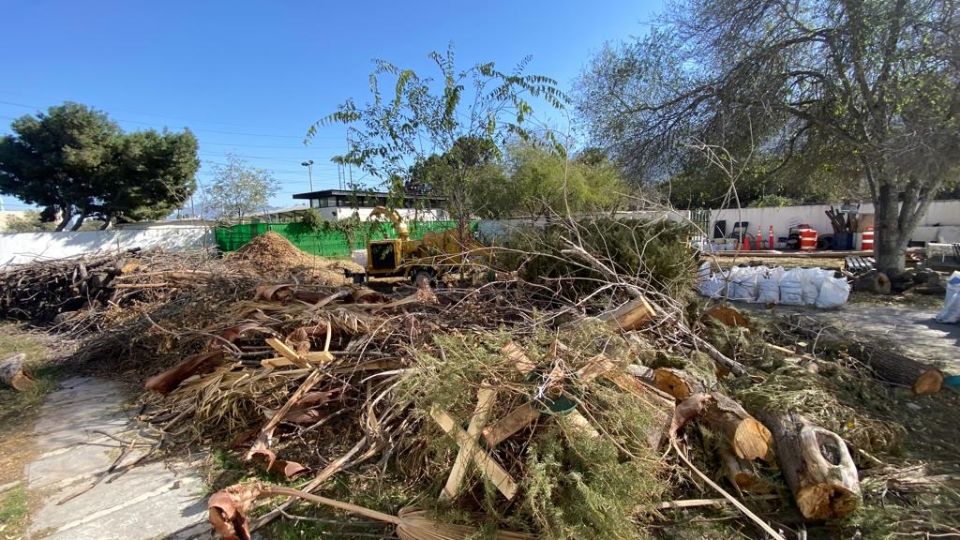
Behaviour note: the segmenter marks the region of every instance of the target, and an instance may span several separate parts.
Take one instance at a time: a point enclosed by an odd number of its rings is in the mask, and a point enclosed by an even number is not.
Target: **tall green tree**
[[[461,69],[456,67],[453,49],[449,47],[446,52],[432,52],[429,56],[438,71],[436,78],[421,75],[410,69],[404,69],[384,60],[377,60],[370,76],[370,101],[360,106],[352,98],[339,106],[337,111],[317,122],[307,133],[313,137],[318,127],[334,123],[348,124],[348,150],[341,160],[358,166],[388,187],[397,185],[391,179],[409,177],[411,167],[428,161],[431,156],[444,156],[447,175],[429,184],[430,194],[445,198],[448,212],[458,221],[460,233],[465,234],[469,219],[483,203],[472,196],[475,183],[471,180],[487,148],[502,148],[507,139],[528,137],[534,99],[556,108],[563,108],[568,98],[556,87],[556,81],[545,76],[525,73],[530,59],[526,58],[509,72],[500,71],[492,61]]]
[[[480,186],[482,199],[488,202],[482,214],[494,218],[517,216],[536,218],[547,217],[557,214],[613,211],[623,207],[629,188],[622,179],[619,169],[607,160],[605,156],[593,149],[589,149],[572,159],[564,152],[559,152],[551,145],[528,143],[517,143],[508,146],[506,165],[507,172],[499,178],[492,177]]]
[[[223,220],[235,220],[242,222],[251,212],[264,211],[268,209],[269,201],[279,190],[280,184],[268,170],[256,168],[234,155],[227,154],[227,164],[215,166],[213,183],[207,187],[205,194],[207,210]]]
[[[190,199],[197,187],[195,177],[199,164],[197,154],[198,144],[194,135],[188,131],[180,133],[150,131],[133,132],[125,135],[115,149],[115,156],[110,167],[104,169],[98,177],[100,184],[96,207],[98,216],[105,221],[105,228],[116,222],[131,222],[163,218]]]
[[[580,80],[579,107],[596,139],[616,153],[633,178],[658,179],[677,173],[695,152],[690,148],[728,148],[733,161],[746,168],[753,157],[774,157],[784,164],[807,161],[809,167],[834,166],[844,181],[864,182],[876,206],[878,267],[894,274],[904,270],[904,250],[919,220],[944,182],[956,173],[960,160],[960,15],[953,0],[801,0],[785,3],[778,0],[686,0],[646,38],[602,50]]]
[[[107,227],[116,220],[133,220],[161,217],[188,198],[195,188],[195,174],[199,165],[196,140],[190,132],[173,133],[149,131],[126,134],[102,112],[76,103],[65,103],[33,116],[27,115],[15,120],[11,126],[13,133],[0,139],[0,193],[16,196],[26,202],[44,207],[48,218],[57,215],[61,218],[56,230],[63,230],[73,219],[76,230],[88,216],[103,218]]]

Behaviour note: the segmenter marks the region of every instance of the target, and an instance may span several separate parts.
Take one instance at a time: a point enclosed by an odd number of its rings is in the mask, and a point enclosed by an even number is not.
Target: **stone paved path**
[[[73,378],[62,382],[59,389],[50,395],[42,408],[35,427],[33,460],[26,466],[26,483],[32,499],[40,501],[33,508],[29,532],[30,538],[69,539],[185,539],[208,534],[204,486],[194,467],[188,462],[149,457],[135,466],[129,467],[148,452],[146,447],[134,448],[116,464],[118,474],[109,474],[93,488],[71,498],[101,478],[131,442],[149,443],[125,409],[130,395],[120,384],[99,379]]]

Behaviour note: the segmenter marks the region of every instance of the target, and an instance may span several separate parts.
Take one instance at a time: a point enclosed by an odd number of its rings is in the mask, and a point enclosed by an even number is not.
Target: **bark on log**
[[[860,501],[860,489],[857,470],[843,440],[835,433],[811,424],[798,415],[788,413],[776,414],[763,412],[759,415],[773,435],[776,445],[776,452],[783,475],[803,516],[809,520],[839,519],[849,515],[858,508]]]
[[[853,291],[870,292],[877,294],[887,295],[891,294],[892,284],[888,276],[881,272],[873,271],[853,280],[851,286]]]
[[[724,472],[729,482],[740,491],[746,493],[769,493],[773,491],[773,486],[758,475],[756,472],[752,462],[737,457],[725,441],[721,441],[718,447],[718,452]]]
[[[712,399],[704,411],[702,417],[706,425],[726,441],[736,457],[744,460],[765,459],[769,456],[772,444],[772,438],[768,429],[748,413],[734,400],[718,392],[709,392]],[[654,387],[673,396],[678,402],[686,399],[694,393],[702,392],[705,385],[687,372],[669,368],[659,368],[653,371]]]
[[[766,427],[743,409],[740,404],[728,397],[717,392],[712,392],[713,400],[704,412],[704,420],[707,426],[720,434],[730,445],[731,449],[737,458],[749,461],[756,459],[768,460],[772,449],[772,435]]]
[[[944,374],[937,367],[917,361],[888,347],[860,340],[849,334],[842,334],[838,329],[817,327],[816,323],[808,323],[804,320],[795,318],[792,321],[800,334],[816,340],[817,346],[833,350],[845,350],[852,356],[870,367],[880,380],[908,387],[916,394],[920,395],[937,393],[943,388]]]
[[[26,357],[24,353],[19,353],[0,361],[0,381],[8,385],[21,392],[31,390],[36,387],[36,382],[27,374],[23,371],[23,363]]]

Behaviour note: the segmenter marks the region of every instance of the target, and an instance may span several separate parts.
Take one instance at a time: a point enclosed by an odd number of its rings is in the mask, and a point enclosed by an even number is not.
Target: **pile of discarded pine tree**
[[[642,538],[687,512],[708,512],[720,506],[737,512],[718,521],[738,523],[734,530],[751,537],[793,538],[811,523],[850,519],[870,496],[860,482],[862,469],[889,471],[883,461],[904,440],[905,428],[862,407],[860,402],[886,391],[881,379],[927,394],[938,391],[944,379],[937,369],[917,363],[904,366],[872,348],[790,318],[769,329],[724,305],[704,311],[692,291],[696,259],[682,244],[683,232],[665,223],[599,222],[562,224],[524,233],[520,242],[503,248],[495,269],[505,279],[475,287],[396,287],[388,294],[364,287],[261,281],[210,282],[149,306],[86,341],[79,354],[88,360],[148,373],[141,417],[163,432],[165,441],[190,441],[235,452],[260,480],[244,481],[217,492],[209,501],[211,525],[222,538],[245,538],[276,518],[289,518],[292,505],[307,501],[360,517],[329,516],[343,537],[390,533],[369,524],[380,521],[402,538]],[[808,343],[833,337],[831,355],[811,354]],[[871,486],[889,492],[890,482]]]

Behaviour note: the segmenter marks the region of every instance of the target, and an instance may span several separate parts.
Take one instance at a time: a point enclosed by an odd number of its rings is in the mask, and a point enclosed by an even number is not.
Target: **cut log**
[[[31,390],[36,387],[36,381],[29,376],[23,369],[23,364],[27,355],[23,353],[18,353],[7,358],[0,362],[0,380],[18,391],[22,392]]]
[[[917,395],[938,393],[942,388],[945,375],[937,367],[917,361],[883,344],[872,343],[835,328],[823,328],[816,323],[799,318],[792,319],[793,327],[802,335],[816,339],[817,346],[836,351],[846,350],[850,355],[870,367],[880,380],[909,388]]]
[[[767,428],[748,413],[734,400],[718,392],[709,392],[712,399],[704,411],[702,418],[706,425],[726,441],[737,457],[744,460],[765,459],[770,455],[772,440],[771,434]],[[671,394],[679,403],[695,393],[703,392],[704,384],[687,372],[670,368],[657,368],[653,374],[655,388]]]
[[[715,320],[728,327],[749,327],[749,321],[740,311],[733,307],[727,305],[719,304],[707,310],[704,314],[705,317]]]
[[[725,475],[732,486],[745,493],[769,493],[773,492],[773,486],[758,475],[752,462],[737,457],[725,441],[720,441],[718,452]]]
[[[875,271],[871,271],[853,280],[852,285],[852,290],[863,292],[870,292],[878,294],[887,295],[891,294],[892,286],[891,281],[887,275],[881,272]]]
[[[712,392],[713,400],[704,412],[703,419],[710,428],[721,435],[728,443],[737,458],[749,461],[756,459],[768,459],[772,449],[772,436],[769,430],[761,423],[744,410],[740,404],[726,396],[717,392]]]
[[[772,434],[776,444],[776,453],[785,479],[803,516],[809,520],[839,519],[848,516],[858,508],[860,501],[860,489],[857,469],[843,440],[835,433],[811,424],[798,415],[786,413],[782,414],[760,413],[761,418]]]
[[[638,329],[645,323],[653,319],[656,315],[656,311],[644,297],[641,296],[625,304],[614,312],[601,317],[612,329],[623,331],[633,331]]]
[[[679,401],[684,400],[693,394],[705,391],[704,385],[694,377],[688,373],[679,369],[669,368],[657,368],[653,370],[653,383],[656,388],[672,396]]]

